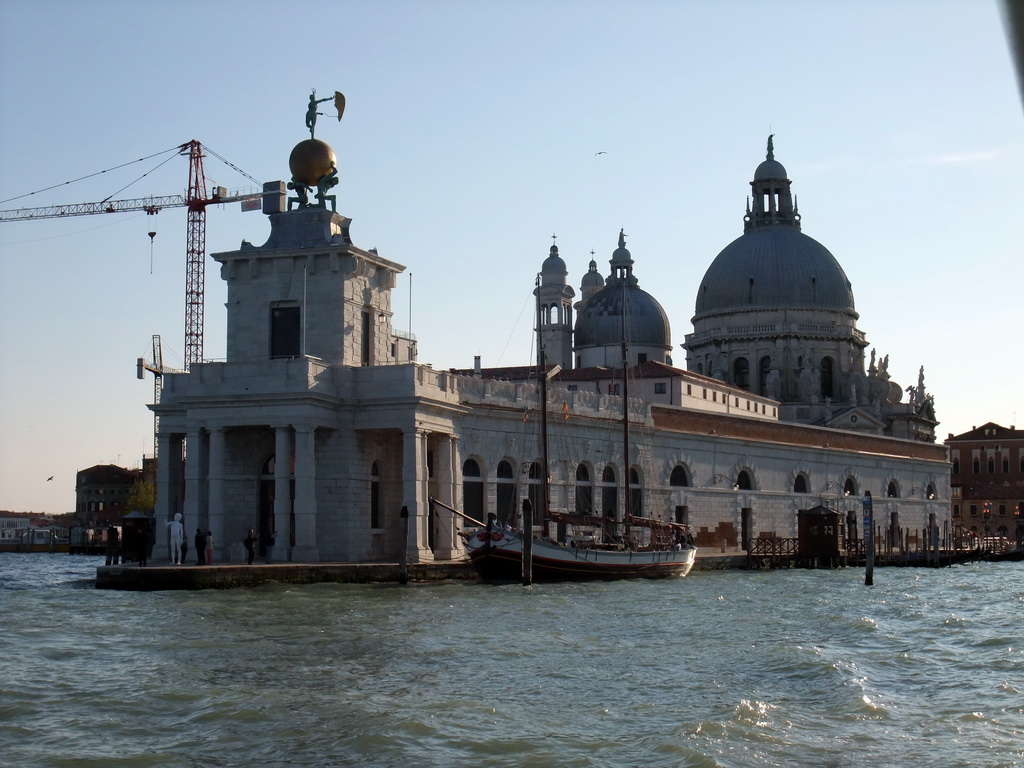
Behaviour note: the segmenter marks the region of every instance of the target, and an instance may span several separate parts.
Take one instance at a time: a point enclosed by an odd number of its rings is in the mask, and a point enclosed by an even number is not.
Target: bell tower
[[[559,365],[566,370],[572,368],[572,335],[573,321],[572,310],[575,293],[574,289],[566,284],[567,270],[565,263],[559,256],[557,245],[552,244],[548,258],[543,263],[534,293],[538,300],[539,309],[538,318],[541,343],[544,347],[546,360],[549,365]]]

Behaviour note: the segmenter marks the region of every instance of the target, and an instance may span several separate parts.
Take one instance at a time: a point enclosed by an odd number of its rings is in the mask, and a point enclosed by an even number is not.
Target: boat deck
[[[274,582],[292,584],[334,583],[399,583],[400,565],[396,563],[304,563],[244,564],[186,565],[152,564],[140,568],[134,563],[97,567],[97,589],[142,591],[221,589],[247,588]],[[408,564],[408,580],[412,582],[427,582],[445,580],[479,581],[475,570],[468,560],[452,560]],[[693,571],[739,569],[746,568],[746,555],[712,553],[704,554],[698,553]]]

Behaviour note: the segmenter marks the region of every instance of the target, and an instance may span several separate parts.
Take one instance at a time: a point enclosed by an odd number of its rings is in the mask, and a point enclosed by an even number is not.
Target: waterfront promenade
[[[96,588],[104,589],[143,591],[175,590],[224,589],[252,587],[267,583],[309,584],[330,582],[339,583],[393,583],[399,581],[400,567],[399,563],[287,563],[257,564],[173,565],[167,564],[139,567],[134,563],[120,565],[98,566],[96,577]],[[407,569],[409,582],[426,582],[446,580],[478,580],[477,576],[469,560],[459,560],[409,563]],[[746,568],[746,553],[699,553],[693,570],[721,570]]]

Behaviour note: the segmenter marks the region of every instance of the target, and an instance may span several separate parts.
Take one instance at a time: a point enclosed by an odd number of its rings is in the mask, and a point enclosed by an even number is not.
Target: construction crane
[[[146,370],[154,374],[154,386],[153,405],[161,403],[162,387],[162,376],[166,373],[179,373],[180,371],[163,366],[161,339],[160,335],[156,334],[152,336],[152,360],[148,361],[141,357],[137,359],[137,379],[144,379]],[[154,458],[158,457],[159,416],[154,412],[154,439],[153,454]]]
[[[258,210],[258,205],[250,207],[246,203],[258,203],[262,196],[261,192],[235,193],[230,195],[224,187],[218,187],[209,193],[203,165],[204,149],[198,140],[192,140],[177,147],[179,155],[187,155],[189,159],[189,180],[185,196],[178,195],[30,208],[0,211],[0,221],[30,220],[109,213],[140,211],[153,215],[165,208],[187,207],[186,279],[185,294],[185,371],[189,370],[191,364],[201,362],[203,358],[204,309],[205,299],[206,209],[208,205],[241,201],[245,210]],[[254,182],[258,182],[232,165],[237,170]]]

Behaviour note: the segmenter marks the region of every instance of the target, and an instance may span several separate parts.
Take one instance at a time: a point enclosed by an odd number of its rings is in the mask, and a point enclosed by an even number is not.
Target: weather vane
[[[317,112],[317,104],[324,103],[333,100],[337,113],[337,118],[339,122],[343,115],[345,107],[345,98],[342,93],[335,91],[333,97],[329,97],[317,100],[315,88],[311,93],[305,119],[306,125],[310,132],[310,139],[314,138],[316,121],[318,115],[323,115],[327,113]]]

